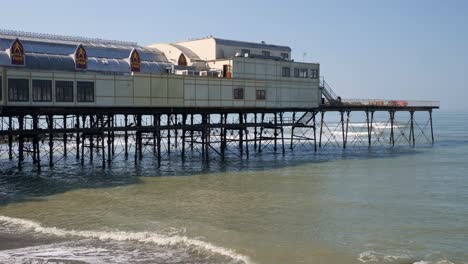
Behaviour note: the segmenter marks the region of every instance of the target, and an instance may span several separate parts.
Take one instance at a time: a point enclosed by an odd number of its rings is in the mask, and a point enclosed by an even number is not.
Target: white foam
[[[0,216],[0,221],[26,231],[31,231],[44,234],[53,235],[59,237],[64,237],[71,236],[83,238],[89,238],[107,241],[105,240],[122,241],[136,241],[144,243],[151,243],[162,246],[171,246],[184,245],[190,247],[194,247],[225,256],[230,258],[236,261],[248,264],[253,263],[248,256],[238,254],[233,250],[220,247],[204,241],[189,238],[185,236],[167,236],[151,232],[129,232],[119,231],[113,232],[87,231],[67,230],[54,227],[45,227],[38,223],[33,221],[23,219],[4,216]]]
[[[414,258],[410,255],[405,254],[397,255],[391,255],[387,254],[379,253],[375,251],[367,251],[359,254],[359,258],[357,259],[361,262],[366,263],[392,263],[395,261],[407,259],[411,259]],[[413,264],[454,264],[454,263],[447,260],[431,261],[425,261],[421,260],[421,261],[414,262]]]

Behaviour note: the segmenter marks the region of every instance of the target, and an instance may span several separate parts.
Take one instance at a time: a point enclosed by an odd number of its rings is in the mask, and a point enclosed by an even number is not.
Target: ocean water
[[[120,160],[104,171],[97,166],[78,167],[73,158],[50,171],[39,174],[29,171],[18,172],[9,161],[0,161],[0,263],[346,263],[406,263],[429,264],[468,263],[468,113],[448,113],[436,111],[434,117],[436,142],[433,147],[423,146],[415,148],[404,146],[393,148],[388,147],[339,149],[327,148],[317,153],[305,148],[282,155],[266,151],[242,160],[234,158],[206,163],[188,158],[183,163],[179,156],[165,157],[160,168],[148,157],[136,166],[132,160]]]

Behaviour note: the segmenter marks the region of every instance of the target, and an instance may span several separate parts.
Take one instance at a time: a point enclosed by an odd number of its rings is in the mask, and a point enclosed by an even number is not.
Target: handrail
[[[440,107],[440,101],[410,100],[399,100],[377,99],[347,99],[343,98],[341,102],[345,105],[362,106],[384,106],[407,107]]]

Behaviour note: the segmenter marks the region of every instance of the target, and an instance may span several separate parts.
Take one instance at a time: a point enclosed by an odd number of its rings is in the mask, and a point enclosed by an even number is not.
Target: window
[[[291,69],[288,67],[282,67],[282,77],[290,77],[291,75]]]
[[[27,79],[8,79],[8,100],[14,102],[25,102],[29,101],[29,80]]]
[[[80,102],[94,102],[94,82],[82,81],[77,81],[77,101]]]
[[[318,79],[319,76],[317,75],[319,75],[318,70],[319,69],[311,69],[311,78],[316,79]]]
[[[300,69],[296,68],[294,68],[294,77],[300,77]]]
[[[287,53],[281,53],[281,57],[284,59],[289,59],[289,54]]]
[[[244,99],[244,88],[234,88],[233,93],[233,98],[236,99]]]
[[[300,69],[300,77],[303,78],[308,78],[308,69]]]
[[[265,100],[266,98],[266,94],[265,90],[256,90],[256,100]]]
[[[3,86],[2,88],[3,83],[2,85],[2,79],[0,75],[0,101],[3,99],[2,94],[3,96],[2,92],[3,94],[3,88],[2,90]]]
[[[32,85],[33,101],[36,102],[51,102],[52,100],[52,81],[50,80],[32,80]]]
[[[246,55],[245,54],[249,55],[250,54],[250,50],[248,49],[242,49],[241,52],[242,55]]]
[[[73,102],[74,100],[73,85],[73,81],[56,81],[55,84],[56,98],[56,102]]]
[[[271,55],[270,56],[270,51],[262,51],[262,56],[266,57],[270,57]]]

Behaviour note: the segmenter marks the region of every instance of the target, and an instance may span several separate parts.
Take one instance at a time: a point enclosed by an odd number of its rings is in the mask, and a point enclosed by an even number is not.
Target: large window
[[[300,69],[298,68],[294,68],[294,77],[300,77]]]
[[[299,78],[308,78],[308,69],[304,69],[296,68],[294,70],[294,77]]]
[[[319,76],[317,75],[319,75],[318,70],[319,69],[312,69],[311,72],[311,78],[316,79],[318,79]]]
[[[270,57],[271,56],[270,51],[262,51],[262,56],[266,57]]]
[[[3,98],[2,96],[3,94],[3,88],[2,84],[3,86],[1,75],[0,78],[0,102]]]
[[[74,100],[73,85],[73,81],[56,81],[55,83],[56,97],[56,102],[73,102]]]
[[[94,82],[84,81],[77,81],[77,101],[80,102],[94,102]]]
[[[8,100],[14,102],[25,102],[29,101],[29,80],[27,79],[8,79]]]
[[[291,75],[291,69],[288,67],[282,67],[282,77],[290,77]]]
[[[264,90],[256,90],[256,100],[265,100],[266,98],[266,91]]]
[[[281,53],[281,57],[284,59],[289,59],[289,54],[287,53]]]
[[[308,73],[309,73],[308,69],[300,69],[300,77],[303,78],[308,78]]]
[[[50,80],[32,80],[32,84],[33,90],[32,89],[33,95],[33,101],[36,102],[48,102],[52,101],[52,81]]]
[[[236,99],[244,99],[244,88],[234,88],[233,93],[233,98]]]
[[[243,49],[242,48],[241,53],[244,57],[247,53],[247,56],[250,55],[250,50],[248,49]]]

